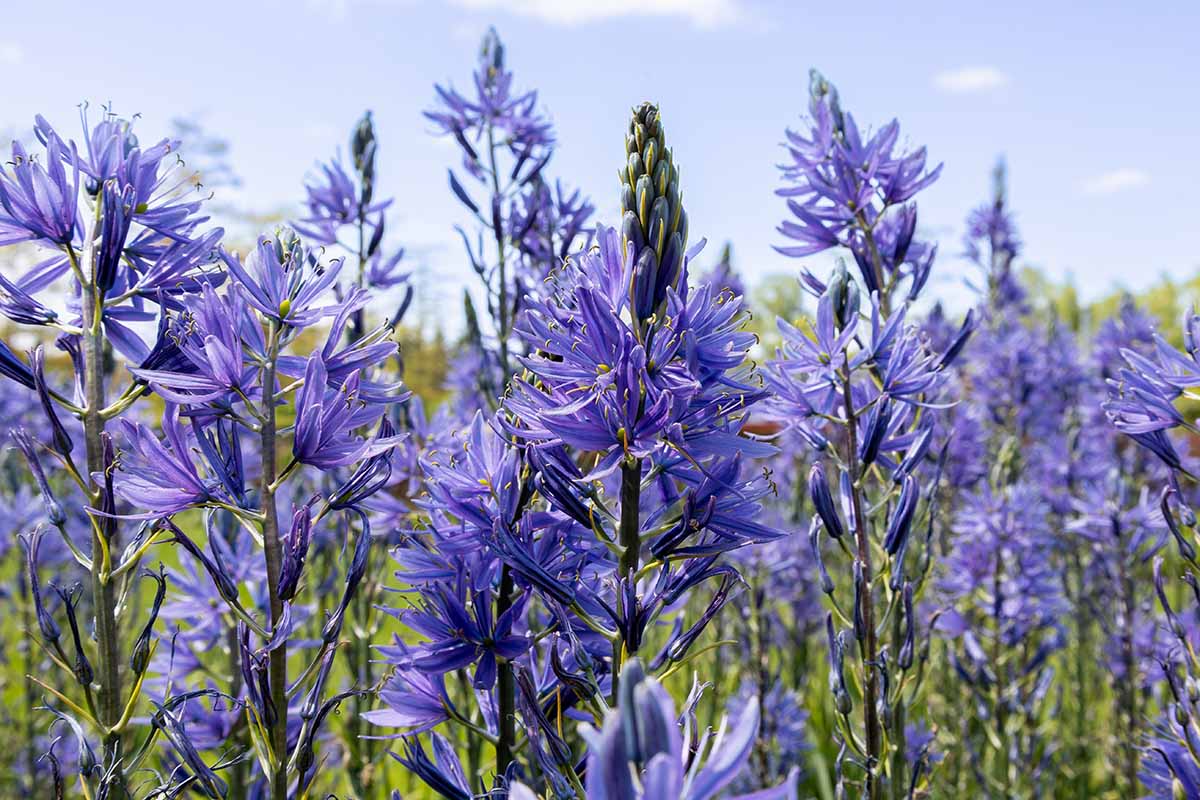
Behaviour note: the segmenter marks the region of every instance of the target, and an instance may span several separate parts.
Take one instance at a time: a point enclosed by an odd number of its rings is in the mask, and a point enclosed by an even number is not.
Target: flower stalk
[[[120,663],[122,654],[119,624],[117,618],[118,594],[112,578],[112,555],[116,544],[110,536],[116,531],[116,520],[89,512],[92,534],[92,557],[91,574],[95,612],[95,638],[97,649],[98,718],[106,730],[103,739],[107,764],[119,764],[122,752],[122,731],[118,729],[125,703],[122,696]],[[106,342],[102,326],[104,295],[95,282],[96,252],[93,235],[85,236],[80,271],[86,279],[81,288],[82,342],[85,402],[82,419],[86,452],[90,508],[101,508],[103,488],[96,480],[106,472],[103,437],[107,427],[103,412],[106,402]],[[117,779],[114,787],[119,793],[124,781]],[[101,210],[97,203],[97,218]]]

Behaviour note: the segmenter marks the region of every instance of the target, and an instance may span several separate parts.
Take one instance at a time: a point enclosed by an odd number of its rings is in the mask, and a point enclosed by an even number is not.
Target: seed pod
[[[171,520],[163,518],[158,524],[172,533],[175,541],[200,562],[213,581],[221,597],[228,602],[237,603],[239,593],[237,584],[224,566],[215,562],[202,550],[180,529]]]
[[[40,526],[27,536],[23,535],[18,537],[26,547],[26,566],[31,598],[33,602],[39,629],[45,642],[53,646],[59,639],[61,631],[54,619],[43,604],[37,568],[38,552],[40,548],[41,538],[45,532]]]
[[[54,402],[51,398],[44,374],[44,353],[42,347],[38,346],[29,352],[30,364],[38,397],[44,413],[51,426],[53,449],[64,457],[68,457],[73,449],[74,443],[61,422],[57,413]]]
[[[832,613],[827,613],[826,624],[827,643],[830,657],[830,668],[828,677],[830,690],[834,697],[835,707],[840,714],[847,715],[853,710],[853,702],[846,685],[844,671],[844,649],[841,636],[835,633]]]
[[[345,613],[366,571],[370,545],[371,529],[366,513],[356,508],[352,508],[348,510],[357,514],[361,525],[361,529],[347,574],[342,598],[338,606],[323,627],[322,636],[324,642],[330,644],[337,640],[343,625]]]
[[[1155,560],[1153,569],[1155,590],[1161,607],[1168,621],[1168,626],[1174,636],[1187,647],[1187,637],[1186,630],[1172,608],[1165,592],[1162,574],[1163,559],[1160,557]]]
[[[66,515],[61,505],[54,496],[49,485],[36,453],[33,440],[25,429],[19,428],[12,432],[12,437],[25,458],[42,498],[48,521],[56,527],[60,527],[66,523]]]
[[[166,594],[166,575],[164,567],[160,564],[159,574],[145,570],[141,574],[156,581],[155,595],[148,620],[134,646],[131,655],[130,665],[134,675],[141,675],[149,665],[150,643],[153,628]]]
[[[853,621],[855,638],[860,642],[865,641],[867,634],[867,628],[865,620],[864,609],[865,596],[869,589],[865,581],[863,562],[855,558],[853,569],[854,590],[853,611]]]

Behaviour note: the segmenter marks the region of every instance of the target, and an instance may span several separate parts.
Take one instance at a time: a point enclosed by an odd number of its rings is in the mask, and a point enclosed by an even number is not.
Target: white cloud
[[[698,27],[709,28],[736,21],[743,16],[742,0],[451,0],[457,6],[480,11],[502,11],[521,16],[530,17],[554,24],[573,26],[620,17],[641,16],[673,17],[687,20]]]
[[[989,66],[968,66],[941,72],[934,76],[934,86],[945,93],[962,94],[984,92],[1000,88],[1008,84],[1009,80],[1008,76],[997,68]]]
[[[1094,176],[1083,183],[1082,187],[1084,194],[1095,195],[1110,195],[1124,190],[1137,188],[1147,185],[1150,181],[1150,175],[1142,170],[1136,168],[1124,167]]]
[[[0,42],[0,65],[13,66],[20,64],[24,61],[25,53],[21,46],[12,42]]]

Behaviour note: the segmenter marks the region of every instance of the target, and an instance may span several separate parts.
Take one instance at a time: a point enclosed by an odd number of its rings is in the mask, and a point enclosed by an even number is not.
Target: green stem
[[[26,740],[25,745],[27,762],[26,766],[29,783],[29,796],[34,797],[38,796],[37,753],[34,718],[32,709],[38,704],[33,681],[26,677],[23,682],[25,693],[24,715]],[[17,573],[20,587],[21,605],[24,630],[30,632],[34,630],[35,621],[33,617],[31,599],[27,580],[24,570],[18,565]],[[27,676],[35,674],[34,663],[34,646],[32,634],[24,638],[25,669],[23,673]]]
[[[862,472],[858,459],[858,445],[856,419],[849,377],[843,377],[843,397],[848,423],[847,462],[850,470],[852,507],[854,516],[854,534],[857,552],[856,556],[862,567],[861,611],[865,635],[860,647],[863,665],[864,707],[864,720],[866,732],[867,776],[866,797],[870,800],[880,800],[882,784],[875,773],[883,767],[881,726],[878,714],[879,685],[876,667],[877,649],[873,602],[871,548],[866,525],[860,482]]]
[[[1136,595],[1133,577],[1126,562],[1122,557],[1120,561],[1120,577],[1123,623],[1121,627],[1121,645],[1124,668],[1119,692],[1122,709],[1121,717],[1124,728],[1121,740],[1125,758],[1125,796],[1133,797],[1139,793],[1140,750],[1138,744],[1142,737],[1139,730],[1138,687],[1138,667],[1132,628],[1136,611]]]
[[[353,641],[347,652],[352,673],[358,686],[371,690],[353,696],[354,712],[348,722],[349,746],[353,768],[348,771],[356,792],[362,799],[374,797],[375,771],[375,739],[364,737],[364,713],[370,709],[375,696],[376,683],[372,668],[371,642],[378,629],[373,617],[373,610],[378,598],[379,585],[369,576],[361,586],[354,599],[352,622]],[[373,577],[377,571],[371,567],[366,574]]]
[[[998,749],[999,775],[1003,798],[1011,795],[1011,767],[1009,755],[1008,726],[1008,710],[1005,694],[1009,687],[1009,671],[1003,659],[1002,643],[999,631],[996,631],[993,643],[993,664],[998,677],[994,687],[994,712],[996,716],[996,734],[1000,745]],[[995,612],[992,616],[996,621],[1000,619],[999,611],[1003,604],[1003,593],[1004,563],[1002,553],[998,550],[996,554],[992,589]]]
[[[236,625],[226,623],[226,645],[228,649],[231,679],[230,694],[235,697],[239,696],[242,688],[242,674],[240,666],[240,650]],[[242,762],[230,766],[230,785],[231,797],[242,797],[246,792],[247,762]],[[237,747],[244,746],[241,725],[235,733],[238,740]]]
[[[102,489],[93,476],[104,472],[102,435],[106,424],[102,412],[105,405],[105,342],[102,322],[102,296],[93,282],[95,253],[93,237],[88,234],[81,264],[77,267],[86,280],[81,292],[82,350],[84,362],[85,406],[82,418],[88,471],[87,480],[89,499],[95,508],[100,506]],[[120,665],[120,636],[116,613],[118,598],[115,585],[111,578],[111,560],[100,555],[112,550],[117,543],[110,541],[110,533],[115,533],[115,520],[89,514],[92,528],[92,576],[98,668],[95,677],[98,687],[99,722],[110,729],[118,725],[123,712]],[[121,731],[114,730],[104,736],[105,764],[113,763],[121,754]],[[124,786],[124,781],[119,772],[113,783],[115,787]],[[69,257],[75,261],[74,251],[70,250]]]
[[[641,459],[627,458],[621,466],[622,481],[620,491],[620,516],[618,537],[621,553],[618,566],[620,578],[635,581],[640,561],[640,498],[642,474],[642,463]],[[636,655],[639,643],[626,641],[619,631],[613,642],[611,702],[614,706],[618,703],[619,677],[623,662],[626,657]],[[634,614],[636,609],[626,609],[627,614]]]
[[[881,312],[885,318],[890,316],[890,289],[884,281],[882,259],[874,236],[872,227],[868,222],[864,213],[860,210],[856,214],[856,219],[866,241],[871,259],[872,272],[879,294]]]
[[[276,449],[276,366],[279,350],[279,331],[272,322],[268,337],[268,351],[266,361],[262,369],[262,403],[260,498],[263,517],[262,529],[267,573],[270,608],[273,630],[283,618],[283,603],[278,591],[282,566],[282,547],[275,499],[277,462]],[[269,678],[272,702],[276,718],[271,732],[275,761],[275,772],[271,780],[273,800],[287,800],[288,779],[287,726],[288,713],[287,698],[287,646],[285,641],[270,653]]]
[[[365,288],[367,257],[365,247],[365,226],[364,213],[365,209],[360,195],[357,230],[358,238],[358,265],[356,285],[360,288]],[[359,308],[354,314],[350,334],[352,342],[361,338],[365,333],[365,308]]]

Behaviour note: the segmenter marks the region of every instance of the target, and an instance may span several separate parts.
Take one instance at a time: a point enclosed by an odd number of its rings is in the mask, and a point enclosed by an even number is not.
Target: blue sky
[[[591,193],[605,221],[614,221],[623,131],[630,106],[644,99],[658,100],[681,168],[693,235],[734,242],[737,266],[752,279],[798,267],[772,250],[784,203],[773,196],[783,128],[798,123],[805,106],[808,67],[817,66],[838,85],[845,105],[863,125],[899,118],[905,140],[928,146],[931,160],[946,162],[942,179],[920,197],[923,232],[943,242],[937,276],[943,293],[960,295],[965,266],[955,258],[965,213],[987,196],[990,166],[1001,153],[1008,159],[1012,199],[1030,262],[1059,278],[1070,275],[1087,298],[1118,286],[1143,287],[1164,274],[1187,276],[1199,268],[1196,138],[1200,122],[1199,5],[1193,2],[1072,4],[1055,2],[835,4],[748,0],[215,0],[202,4],[124,3],[22,2],[0,30],[0,71],[5,87],[0,130],[22,133],[39,111],[66,130],[76,130],[76,104],[111,102],[120,113],[141,113],[141,135],[158,138],[172,117],[200,114],[206,127],[231,140],[233,166],[245,181],[236,201],[259,211],[295,207],[306,172],[342,146],[362,109],[374,109],[381,142],[381,188],[398,196],[390,231],[424,267],[427,315],[449,300],[470,277],[450,226],[463,218],[446,186],[445,169],[458,161],[453,147],[432,137],[420,112],[431,103],[433,82],[468,83],[479,39],[489,23],[498,26],[519,85],[537,88],[561,140],[551,173]]]

